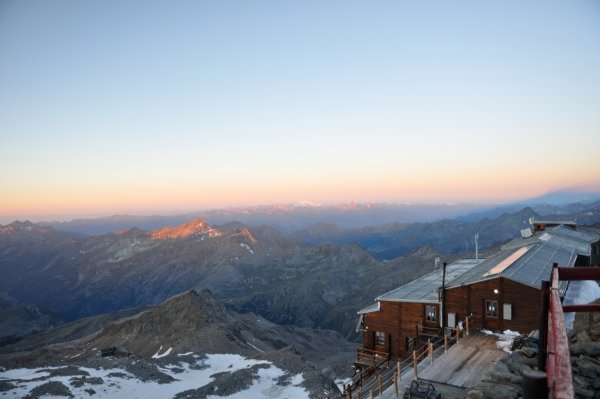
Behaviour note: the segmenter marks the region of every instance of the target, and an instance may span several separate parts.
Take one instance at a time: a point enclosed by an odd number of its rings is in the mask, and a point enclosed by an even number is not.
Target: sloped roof
[[[442,279],[443,269],[440,268],[432,272],[380,296],[375,299],[378,301],[411,302],[438,302],[437,290],[442,284]],[[454,280],[479,264],[485,259],[474,260],[476,259],[461,259],[446,266],[446,284]]]
[[[521,250],[521,248],[514,248],[501,250],[493,256],[471,270],[465,273],[450,283],[446,288],[452,288],[457,286],[469,284],[499,277],[504,277],[539,289],[541,281],[549,279],[553,262],[563,266],[573,266],[578,252],[572,248],[558,246],[547,243],[538,243],[536,244],[527,246],[527,252],[512,262],[499,272],[494,273],[494,268],[499,264],[507,260],[515,253]]]
[[[357,312],[359,314],[363,314],[375,312],[380,310],[380,306],[379,302],[375,302],[375,303],[367,307],[362,309]]]
[[[499,277],[504,277],[540,289],[541,280],[549,279],[553,263],[568,267],[573,266],[578,255],[590,256],[590,244],[600,240],[600,231],[596,229],[579,227],[575,229],[564,226],[556,226],[528,239],[516,239],[507,244],[496,254],[448,284],[448,288],[464,285]],[[501,268],[497,267],[503,263],[507,263]]]

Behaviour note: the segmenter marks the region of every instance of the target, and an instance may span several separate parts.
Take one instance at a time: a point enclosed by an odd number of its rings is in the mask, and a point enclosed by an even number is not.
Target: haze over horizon
[[[546,1],[489,3],[467,2],[379,2],[375,4],[353,1],[287,3],[273,2],[110,1],[101,3],[62,1],[6,1],[0,7],[0,220],[105,215],[120,213],[156,213],[279,203],[410,202],[440,203],[447,202],[504,203],[571,187],[600,193],[600,5],[592,0],[573,3]]]

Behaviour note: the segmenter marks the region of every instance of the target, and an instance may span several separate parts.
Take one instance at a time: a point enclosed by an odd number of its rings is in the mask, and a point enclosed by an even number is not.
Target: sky
[[[0,219],[39,219],[122,213],[166,212],[236,206],[307,201],[319,203],[362,202],[501,202],[530,197],[565,188],[600,190],[600,3],[596,1],[278,1],[125,1],[1,0],[0,5]]]

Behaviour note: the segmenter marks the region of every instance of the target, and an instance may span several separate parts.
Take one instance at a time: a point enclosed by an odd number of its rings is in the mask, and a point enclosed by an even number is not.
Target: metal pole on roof
[[[476,263],[478,260],[478,241],[479,235],[477,232],[475,235],[475,255]]]

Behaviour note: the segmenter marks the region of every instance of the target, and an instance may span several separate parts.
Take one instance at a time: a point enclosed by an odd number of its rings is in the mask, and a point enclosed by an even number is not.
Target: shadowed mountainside
[[[430,249],[387,262],[379,262],[357,245],[338,246],[326,244],[310,248],[303,247],[293,238],[266,226],[251,228],[235,223],[218,228],[208,226],[200,219],[177,227],[147,232],[135,229],[80,239],[63,235],[49,228],[42,232],[34,232],[39,243],[32,246],[18,243],[28,240],[14,236],[32,233],[17,223],[3,229],[0,239],[0,289],[27,304],[42,304],[68,321],[83,317],[116,310],[159,303],[172,295],[191,289],[211,289],[216,296],[226,300],[241,310],[256,312],[278,323],[335,329],[352,338],[357,308],[371,301],[374,296],[432,269],[434,257],[444,255]]]

